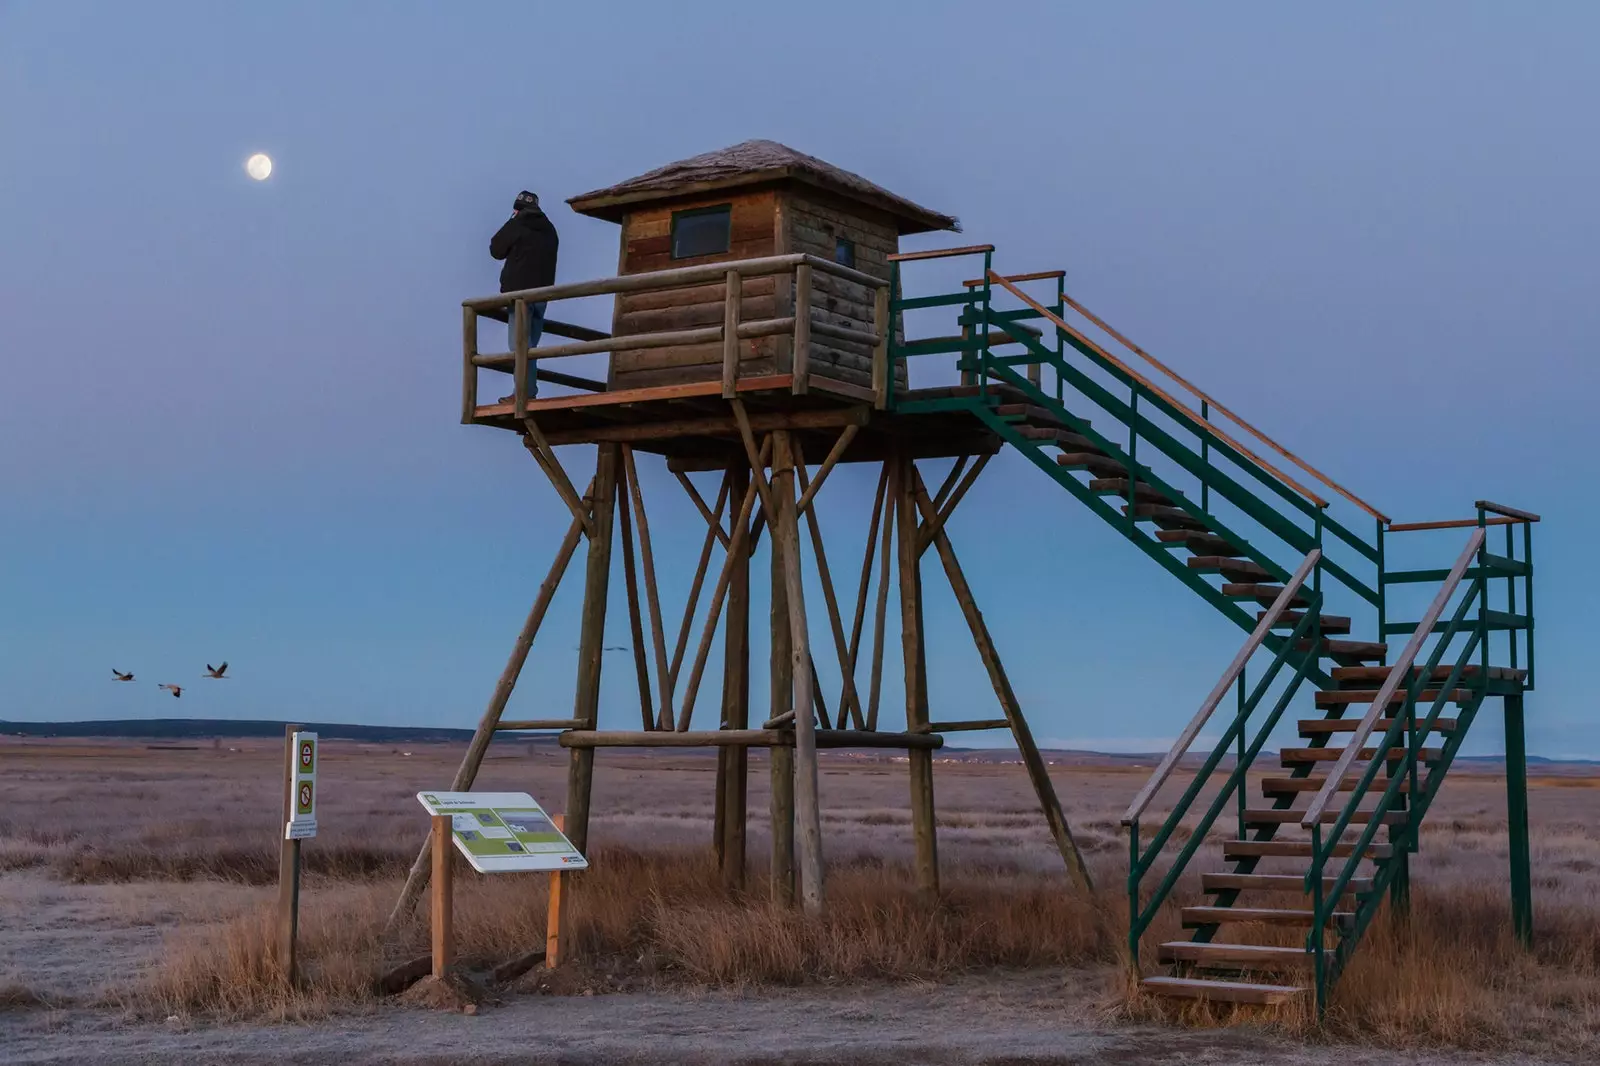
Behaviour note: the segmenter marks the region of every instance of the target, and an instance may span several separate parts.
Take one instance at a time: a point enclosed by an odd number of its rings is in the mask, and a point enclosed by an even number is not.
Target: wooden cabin
[[[573,211],[621,224],[619,274],[626,275],[715,262],[805,252],[838,262],[875,277],[889,279],[888,257],[896,253],[903,234],[960,229],[956,218],[934,212],[847,171],[773,141],[754,140],[666,165],[615,185],[568,199]],[[616,296],[612,333],[616,336],[721,325],[724,314],[725,285],[719,283]],[[611,391],[720,379],[723,355],[721,343],[613,352],[607,383]],[[873,331],[873,292],[870,288],[818,271],[813,280],[813,320],[865,332]],[[871,386],[871,353],[867,345],[814,335],[809,348],[810,372],[864,387]],[[792,275],[746,278],[740,292],[740,318],[746,321],[794,315]],[[740,377],[788,373],[794,365],[791,336],[771,336],[740,341]]]

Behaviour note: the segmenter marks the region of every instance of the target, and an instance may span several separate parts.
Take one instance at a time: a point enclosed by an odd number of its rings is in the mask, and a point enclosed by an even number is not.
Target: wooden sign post
[[[293,988],[297,978],[296,950],[300,877],[301,841],[285,832],[281,842],[279,872],[278,915],[278,933],[279,955],[284,983]],[[296,753],[294,740],[299,725],[290,724],[285,726],[285,768],[284,773],[283,822],[287,826],[294,817],[295,803]]]
[[[565,903],[563,889],[564,873],[558,870],[550,872],[547,915],[546,968],[553,969],[558,965],[561,953],[561,942],[565,929]],[[557,830],[565,833],[564,815],[552,815],[551,820]]]
[[[443,979],[454,960],[453,905],[453,861],[455,849],[452,840],[453,819],[451,815],[434,815],[432,819],[432,891],[431,901],[432,973],[436,979]]]

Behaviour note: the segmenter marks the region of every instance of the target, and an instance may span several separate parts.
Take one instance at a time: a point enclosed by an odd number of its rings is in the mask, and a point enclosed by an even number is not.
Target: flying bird
[[[219,666],[213,668],[210,664],[206,664],[206,671],[208,676],[214,679],[226,679],[224,675],[228,667],[227,661],[223,661]]]
[[[112,668],[115,679],[122,682],[132,682],[135,678],[134,673],[130,672],[123,672],[116,669]]]
[[[174,684],[159,684],[159,688],[170,691],[171,695],[175,698],[180,698],[183,690],[181,685]]]

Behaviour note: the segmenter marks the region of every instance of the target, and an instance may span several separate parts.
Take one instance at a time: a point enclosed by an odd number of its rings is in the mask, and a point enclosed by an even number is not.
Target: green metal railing
[[[1287,641],[1273,656],[1253,687],[1247,684],[1248,663],[1263,646],[1266,635],[1290,605],[1320,562],[1320,551],[1312,549],[1228,667],[1199,710],[1130,805],[1121,822],[1129,831],[1129,869],[1127,885],[1130,922],[1127,942],[1130,965],[1137,969],[1141,939],[1230,799],[1237,799],[1237,839],[1246,839],[1245,798],[1248,771],[1307,676],[1314,657],[1299,657],[1272,707],[1250,736],[1250,718],[1270,692],[1283,667],[1291,661],[1288,650],[1296,640],[1317,637],[1322,597],[1315,593]],[[1141,846],[1141,816],[1231,688],[1237,692],[1235,715],[1147,845]],[[1163,850],[1231,748],[1235,765],[1169,865],[1166,874],[1147,898],[1142,892],[1143,879],[1161,859]]]
[[[1324,1009],[1330,989],[1388,893],[1404,908],[1409,884],[1409,855],[1418,850],[1421,824],[1484,701],[1491,694],[1517,700],[1517,741],[1520,745],[1520,698],[1532,684],[1533,645],[1531,523],[1538,518],[1524,513],[1506,526],[1506,555],[1488,552],[1488,511],[1498,506],[1480,500],[1477,525],[1453,567],[1446,571],[1405,571],[1384,575],[1390,585],[1442,579],[1441,587],[1420,622],[1389,624],[1389,633],[1409,632],[1411,637],[1301,822],[1312,837],[1312,856],[1304,885],[1314,904],[1307,949],[1314,957],[1318,1010]],[[1519,841],[1513,840],[1513,916],[1520,936],[1531,935],[1525,812]],[[1330,825],[1323,825],[1354,762],[1362,757],[1378,722],[1387,715],[1391,724],[1371,747],[1370,758]],[[1355,910],[1341,917],[1338,907],[1363,859],[1376,859],[1370,887],[1356,896]],[[1525,792],[1523,754],[1508,752],[1508,793],[1511,797],[1513,836],[1518,834],[1517,798]],[[1446,705],[1460,704],[1454,725],[1436,750],[1426,747]],[[1378,830],[1395,811],[1404,813],[1403,823],[1390,829],[1387,854],[1369,854]],[[1492,634],[1506,631],[1508,665],[1496,666],[1491,651]],[[1506,581],[1508,611],[1490,607],[1490,581]],[[1350,852],[1331,880],[1326,873],[1329,863],[1344,846]],[[1343,843],[1344,835],[1360,816],[1367,820],[1352,845]],[[1523,558],[1515,559],[1513,525],[1523,526]],[[1466,589],[1447,621],[1439,621],[1451,599],[1460,588]],[[1361,807],[1382,777],[1385,783],[1372,808]],[[1525,614],[1516,611],[1516,582],[1523,581]],[[1421,668],[1415,664],[1429,639],[1434,645]],[[1518,666],[1519,648],[1526,655],[1527,670]],[[1424,712],[1418,705],[1433,692]],[[1329,929],[1335,943],[1329,953]]]
[[[1382,610],[1380,540],[1364,538],[1326,512],[1328,502],[1244,447],[1211,423],[1211,402],[1203,400],[1198,414],[1075,330],[1063,317],[1068,303],[1060,271],[1009,279],[992,272],[992,248],[957,250],[984,259],[983,279],[967,283],[962,292],[904,297],[900,262],[893,263],[891,311],[898,323],[905,312],[941,307],[957,307],[962,336],[890,343],[891,365],[928,355],[954,355],[963,378],[977,387],[973,393],[922,398],[913,393],[892,395],[887,406],[905,412],[968,409],[1030,457],[1035,464],[1118,527],[1145,552],[1160,561],[1247,632],[1255,619],[1172,557],[1179,544],[1160,542],[1137,533],[1139,487],[1148,485],[1240,548],[1244,556],[1281,583],[1289,575],[1279,556],[1300,557],[1314,548],[1324,553],[1312,586],[1321,591],[1323,573],[1373,608]],[[1010,386],[1127,468],[1126,515],[1118,514],[1075,477],[995,413],[997,384]],[[1105,411],[1125,434],[1113,440],[1073,411],[1083,400]],[[1199,493],[1186,493],[1140,458],[1142,450],[1195,479]],[[1267,539],[1247,536],[1214,512],[1217,500],[1225,501],[1260,529]],[[1327,557],[1326,549],[1336,542],[1373,570],[1371,577],[1357,576],[1347,566]],[[1045,305],[1021,292],[1018,282],[1031,279],[1054,280],[1053,302]],[[1010,328],[1006,346],[1021,345],[1021,354],[999,355],[991,342],[995,331]],[[1020,329],[1021,324],[1037,322],[1049,327],[1053,345]],[[1002,311],[994,306],[997,286],[1024,306]],[[1104,385],[1090,371],[1110,376],[1115,386]],[[1054,380],[1044,381],[1040,369],[1050,370]]]

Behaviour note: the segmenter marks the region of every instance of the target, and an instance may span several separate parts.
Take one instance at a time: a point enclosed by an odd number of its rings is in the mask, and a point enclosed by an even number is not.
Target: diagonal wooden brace
[[[582,525],[586,535],[592,540],[595,532],[591,518],[543,433],[532,418],[524,416],[523,421],[526,432],[524,443],[573,515]]]

